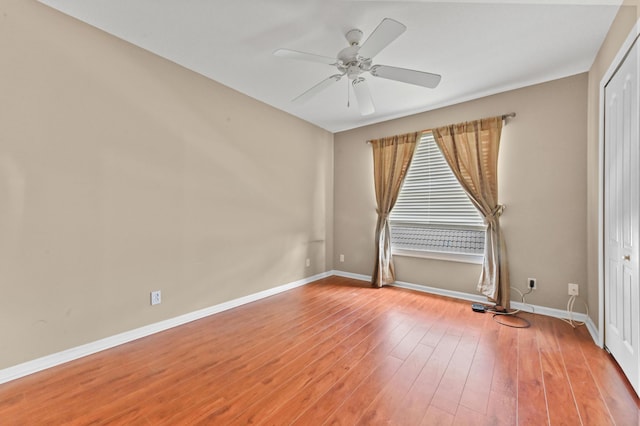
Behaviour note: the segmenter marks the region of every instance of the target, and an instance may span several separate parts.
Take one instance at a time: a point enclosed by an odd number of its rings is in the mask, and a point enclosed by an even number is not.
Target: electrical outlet
[[[340,254],[339,259],[340,262],[344,262],[345,259],[344,254]]]
[[[537,289],[537,283],[536,278],[528,278],[527,284],[529,289],[530,289],[534,290]]]
[[[306,267],[310,267],[311,263],[309,258],[307,258],[306,261]]]
[[[573,296],[578,296],[579,294],[579,286],[578,284],[570,283],[568,285],[568,295]]]
[[[151,294],[151,305],[156,305],[161,303],[161,291],[159,290],[155,291],[152,291]]]

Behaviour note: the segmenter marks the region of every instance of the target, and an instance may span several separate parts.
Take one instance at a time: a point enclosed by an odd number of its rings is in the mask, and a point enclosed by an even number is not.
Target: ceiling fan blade
[[[383,65],[375,65],[370,69],[370,73],[374,76],[430,88],[435,88],[439,83],[441,79],[441,75],[419,71]]]
[[[359,56],[370,59],[386,47],[406,30],[406,26],[399,22],[389,18],[385,18],[381,22],[362,45],[358,52]]]
[[[368,85],[365,79],[360,77],[361,78],[354,79],[352,83],[359,108],[360,113],[364,116],[372,114],[375,112],[375,108],[372,99]]]
[[[333,75],[317,84],[292,100],[293,103],[301,104],[307,101],[314,96],[342,78],[344,74],[337,74]]]
[[[321,63],[329,65],[336,65],[338,61],[336,58],[332,58],[314,54],[302,52],[286,49],[279,49],[275,51],[274,50],[273,55],[280,57]]]

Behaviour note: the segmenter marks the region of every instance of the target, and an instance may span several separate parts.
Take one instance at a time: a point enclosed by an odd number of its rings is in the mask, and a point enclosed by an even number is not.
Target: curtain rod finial
[[[505,127],[508,122],[508,118],[512,118],[516,117],[516,113],[514,112],[510,112],[512,113],[504,114],[501,117],[504,122]]]

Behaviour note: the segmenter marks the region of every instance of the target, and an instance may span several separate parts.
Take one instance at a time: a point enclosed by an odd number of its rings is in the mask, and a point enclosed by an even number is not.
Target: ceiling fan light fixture
[[[346,70],[348,78],[352,80],[356,79],[362,72],[362,70],[357,63],[349,66],[348,66]]]

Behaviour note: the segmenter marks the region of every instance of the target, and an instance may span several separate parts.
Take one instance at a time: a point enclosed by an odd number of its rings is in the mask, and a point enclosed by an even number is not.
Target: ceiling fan
[[[441,79],[441,75],[385,65],[373,65],[372,61],[374,56],[386,47],[406,30],[406,26],[399,22],[385,17],[362,45],[359,45],[363,35],[360,29],[353,29],[347,32],[345,36],[350,46],[342,49],[335,58],[286,49],[279,49],[272,53],[276,56],[281,57],[322,63],[336,67],[339,72],[322,81],[292,100],[295,103],[303,103],[334,83],[340,81],[345,75],[351,81],[361,114],[369,115],[375,112],[373,101],[366,81],[362,74],[367,72],[373,76],[435,89]]]

